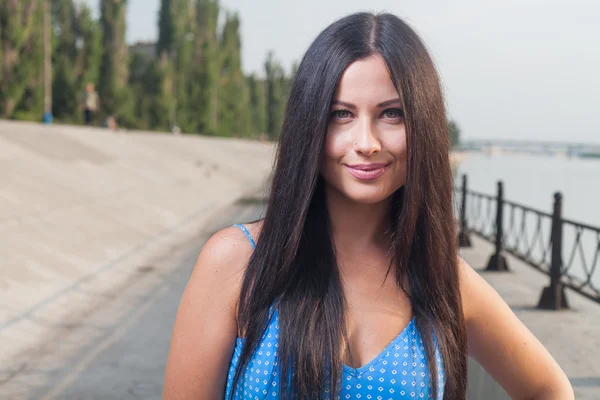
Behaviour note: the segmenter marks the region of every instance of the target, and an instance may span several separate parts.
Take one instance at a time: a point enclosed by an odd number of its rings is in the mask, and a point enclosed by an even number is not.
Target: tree
[[[170,55],[173,49],[174,35],[174,31],[176,27],[176,21],[174,21],[174,16],[172,4],[172,0],[161,0],[161,6],[160,4],[158,26],[159,34],[156,46],[156,53],[157,57],[161,57],[163,53]]]
[[[125,40],[126,21],[125,20],[127,0],[101,0],[101,19],[103,51],[99,79],[98,91],[100,96],[101,112],[105,115],[114,115],[120,123],[127,126],[133,123],[132,116],[133,100],[130,93],[127,89],[128,75],[128,51]]]
[[[139,129],[160,130],[165,131],[170,129],[170,113],[172,97],[170,96],[172,89],[167,78],[170,74],[170,64],[165,54],[159,59],[149,58],[146,54],[139,52],[134,52],[131,56],[130,66],[129,85],[136,100],[134,108],[135,120],[135,127]]]
[[[173,57],[174,64],[173,71],[173,85],[175,92],[175,122],[185,132],[194,132],[196,128],[194,122],[197,117],[196,112],[190,98],[190,85],[194,84],[190,79],[191,69],[194,47],[194,38],[196,34],[195,17],[195,8],[193,2],[189,0],[178,0],[176,12],[177,28],[175,32],[173,47],[175,53]]]
[[[98,23],[93,20],[89,9],[86,5],[75,6],[72,0],[52,0],[53,52],[52,58],[54,71],[53,82],[53,110],[56,118],[64,122],[82,122],[79,106],[86,83],[97,83],[101,57],[101,33]]]
[[[460,139],[461,131],[459,126],[454,120],[450,120],[449,122],[448,120],[448,130],[450,141],[451,147],[453,148],[460,144]]]
[[[103,53],[102,44],[102,32],[99,23],[92,18],[91,10],[86,6],[82,4],[76,12],[76,24],[78,36],[75,46],[79,49],[76,63],[79,69],[77,88],[82,92],[85,85],[90,82],[97,83],[99,78],[101,61]]]
[[[166,77],[172,90],[171,95],[173,99],[170,112],[171,126],[178,125],[183,131],[194,131],[196,127],[195,118],[196,120],[195,110],[190,102],[191,84],[190,77],[194,51],[194,38],[196,34],[196,8],[192,0],[161,0],[161,5],[159,13],[159,36],[156,48],[156,55],[163,60],[170,60],[172,66],[168,69],[170,76]]]
[[[285,73],[280,63],[275,60],[272,52],[269,52],[265,63],[266,83],[267,133],[270,139],[274,140],[278,137],[282,124],[287,99],[289,91],[289,80],[285,77]]]
[[[246,78],[249,95],[249,108],[251,112],[251,120],[252,134],[257,136],[267,132],[266,121],[267,117],[266,112],[267,112],[266,103],[265,83],[263,80],[259,80],[253,73]]]
[[[219,90],[220,69],[221,65],[219,50],[219,44],[217,32],[220,9],[218,0],[197,0],[196,5],[194,47],[188,87],[189,91],[189,104],[193,107],[195,118],[195,127],[194,131],[209,135],[217,135],[219,127],[219,103],[220,99]]]
[[[51,38],[52,78],[52,99],[54,115],[61,122],[82,123],[81,105],[87,83],[95,83],[99,94],[99,116],[114,115],[121,126],[136,128],[166,130],[177,124],[185,132],[196,132],[211,135],[257,136],[265,132],[274,140],[280,130],[291,81],[271,52],[265,63],[266,79],[260,79],[253,75],[245,76],[242,69],[241,52],[240,17],[229,13],[219,20],[221,9],[218,0],[161,0],[159,15],[159,34],[155,58],[142,52],[129,55],[125,39],[127,0],[100,0],[100,20],[94,20],[89,9],[77,0],[0,0],[0,118],[40,119],[44,110],[43,62],[45,38]],[[51,36],[44,36],[44,4],[50,4]]]
[[[3,4],[1,5],[0,6],[0,55],[0,60],[2,60],[3,51],[4,43],[3,29],[2,29],[5,23],[4,18],[3,9],[5,5]],[[2,86],[3,67],[1,64],[0,67],[0,89]]]
[[[221,64],[221,71],[219,91],[220,96],[219,101],[219,131],[222,136],[248,136],[251,122],[248,97],[248,91],[242,70],[241,63],[241,40],[239,32],[240,22],[237,14],[227,15],[222,31],[220,44]]]
[[[75,14],[72,0],[52,0],[51,5],[53,44],[52,60],[53,68],[53,114],[59,120],[67,121],[72,117],[77,106],[78,95],[76,91],[74,65],[74,61],[76,57],[75,18]]]
[[[43,9],[41,0],[1,0],[0,5],[0,46],[2,53],[0,79],[0,117],[7,118],[39,119],[43,112],[43,93],[42,76],[43,48]]]

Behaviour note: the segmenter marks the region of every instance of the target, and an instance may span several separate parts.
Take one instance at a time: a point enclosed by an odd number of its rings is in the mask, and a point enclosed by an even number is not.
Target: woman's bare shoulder
[[[196,268],[207,268],[224,273],[236,274],[243,273],[253,251],[251,244],[243,231],[237,226],[229,226],[213,234],[206,242],[201,251],[196,264]],[[243,224],[251,235],[256,242],[262,226],[262,221],[249,224]]]
[[[175,322],[165,377],[164,398],[223,398],[223,390],[230,360],[238,333],[236,313],[237,303],[246,266],[253,250],[243,231],[238,227],[232,226],[221,230],[212,235],[203,246],[182,297]],[[253,231],[255,227],[249,226]]]

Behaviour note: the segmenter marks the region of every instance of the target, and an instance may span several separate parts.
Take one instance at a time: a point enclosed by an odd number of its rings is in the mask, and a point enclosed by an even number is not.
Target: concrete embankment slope
[[[271,168],[274,146],[257,142],[138,132],[116,133],[101,129],[0,121],[0,344],[0,360],[28,345],[15,346],[21,333],[43,331],[45,322],[58,320],[61,316],[139,267],[150,253],[155,253],[197,230],[204,220],[239,197],[259,193]]]

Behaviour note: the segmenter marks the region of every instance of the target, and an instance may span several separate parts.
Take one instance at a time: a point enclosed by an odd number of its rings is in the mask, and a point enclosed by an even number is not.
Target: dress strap
[[[243,232],[250,243],[251,247],[255,250],[256,246],[255,242],[247,228],[244,225],[240,224],[235,224],[232,226],[238,227]]]

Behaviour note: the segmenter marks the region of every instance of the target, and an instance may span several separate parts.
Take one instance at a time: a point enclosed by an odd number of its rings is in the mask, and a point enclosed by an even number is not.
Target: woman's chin
[[[371,187],[373,188],[353,188],[349,190],[346,190],[342,193],[345,197],[354,202],[364,204],[376,204],[381,202],[389,197],[393,193],[389,193],[381,188]]]
[[[334,198],[338,198],[343,199],[362,204],[377,204],[389,198],[399,187],[391,182],[382,180],[374,182],[361,182],[354,179],[343,179],[333,180],[336,184],[331,185],[325,177],[326,187],[331,191],[330,194]]]

